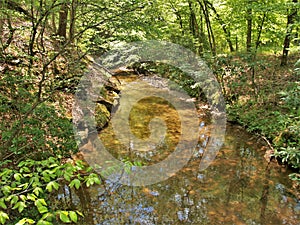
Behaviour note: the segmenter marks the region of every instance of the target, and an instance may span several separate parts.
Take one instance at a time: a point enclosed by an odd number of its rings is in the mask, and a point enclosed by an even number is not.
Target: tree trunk
[[[251,0],[250,0],[247,7],[248,7],[247,10],[246,21],[247,19],[247,35],[246,48],[247,52],[251,52],[252,40],[252,11]]]
[[[202,9],[206,24],[208,34],[208,38],[211,50],[213,55],[215,56],[216,54],[216,47],[215,40],[213,32],[210,21],[208,9],[206,1],[205,0],[203,5],[200,0],[198,0],[198,2],[201,8]]]
[[[200,28],[199,32],[200,42],[199,51],[199,55],[202,56],[203,56],[204,48],[205,36],[204,31],[203,20],[203,16],[201,13],[200,18],[200,25],[199,30]]]
[[[289,50],[291,39],[291,34],[293,27],[294,22],[295,24],[295,19],[297,15],[297,10],[295,6],[294,8],[292,8],[290,13],[288,14],[287,21],[287,30],[283,46],[284,44],[283,51],[281,61],[281,66],[287,65],[287,62]],[[299,1],[297,0],[293,0],[292,2],[296,4]]]
[[[190,30],[193,36],[197,38],[197,34],[196,33],[198,29],[198,27],[195,13],[194,12],[193,7],[191,1],[188,1],[190,13]]]
[[[234,52],[233,44],[232,44],[230,32],[227,28],[226,24],[222,19],[221,17],[217,12],[215,8],[211,2],[207,1],[206,2],[207,4],[212,10],[216,16],[217,21],[218,21],[222,28],[226,38],[226,40],[228,44],[230,51],[230,52]]]
[[[62,3],[61,8],[59,14],[59,25],[57,35],[64,38],[65,40],[66,38],[67,27],[68,11],[68,7],[67,3]]]
[[[257,39],[255,43],[255,53],[256,53],[261,42],[260,40],[263,28],[264,23],[267,16],[266,12],[265,14],[264,12],[263,17],[259,26],[258,29]]]
[[[71,4],[70,15],[70,22],[69,35],[69,39],[72,43],[73,41],[74,36],[75,32],[76,18],[76,13],[78,2],[78,0],[72,0]]]
[[[51,14],[51,26],[53,34],[56,34],[57,33],[56,18],[56,14],[57,13],[53,12]]]
[[[3,13],[1,11],[0,18],[0,40],[2,41],[0,41],[2,44],[3,33],[4,25],[5,17]],[[3,10],[4,6],[2,1],[0,1],[0,10]]]
[[[194,11],[193,6],[191,2],[192,1],[189,1],[190,19],[190,30],[197,43],[198,47],[197,49],[197,53],[201,56],[203,53],[203,42],[202,37],[200,31],[199,25],[197,21],[196,15]]]

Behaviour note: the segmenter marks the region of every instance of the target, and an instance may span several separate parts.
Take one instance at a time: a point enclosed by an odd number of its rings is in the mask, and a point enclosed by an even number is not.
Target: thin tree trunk
[[[194,12],[193,7],[191,1],[188,1],[190,13],[190,30],[193,36],[197,38],[197,34],[196,33],[198,29],[198,27],[195,13]]]
[[[292,9],[287,18],[287,30],[286,35],[284,40],[284,44],[281,62],[281,66],[287,65],[289,49],[291,40],[291,33],[293,28],[292,27],[295,22],[295,19],[297,15],[297,11],[296,7]],[[299,1],[297,0],[293,0],[292,2],[296,4]]]
[[[212,10],[216,16],[217,21],[218,21],[222,28],[226,38],[226,40],[228,44],[230,51],[230,52],[234,52],[234,50],[230,35],[230,31],[228,30],[227,29],[226,23],[223,21],[221,17],[217,12],[215,8],[211,2],[207,1],[206,2],[207,4]]]
[[[208,34],[208,38],[211,50],[213,55],[215,56],[216,54],[216,49],[215,40],[213,32],[210,21],[209,15],[208,8],[205,1],[204,0],[204,4],[199,0],[198,1],[198,2],[201,8],[202,9],[206,24]]]
[[[207,21],[208,32],[210,33],[211,39],[212,53],[215,57],[216,53],[216,46],[215,39],[211,24],[209,14],[207,3],[208,2],[204,1],[204,5],[206,13]]]
[[[75,33],[76,17],[76,13],[78,2],[78,0],[72,0],[71,4],[70,15],[70,22],[69,35],[69,39],[72,43],[73,42],[73,38]]]
[[[204,51],[205,33],[204,35],[204,31],[203,20],[203,16],[201,13],[200,18],[200,25],[199,30],[200,28],[199,32],[200,42],[199,51],[199,55],[202,56]]]
[[[68,7],[67,3],[62,3],[61,8],[59,14],[59,25],[57,35],[59,35],[59,36],[64,38],[65,40],[66,38],[67,27],[68,11]]]
[[[1,12],[0,17],[0,32],[1,44],[2,42],[3,33],[4,25],[5,17],[3,12]],[[4,2],[0,1],[0,10],[2,11],[4,8],[3,3]]]
[[[190,29],[192,34],[196,41],[199,46],[197,50],[197,53],[200,55],[204,54],[203,53],[203,46],[201,34],[199,29],[199,25],[197,21],[196,15],[194,11],[193,6],[191,2],[192,1],[189,1],[190,19]]]
[[[267,16],[266,12],[265,14],[264,12],[263,17],[260,24],[258,28],[258,32],[257,39],[255,43],[255,55],[261,42],[260,41],[261,36],[263,28],[264,23]]]
[[[56,13],[54,12],[50,13],[52,14],[51,17],[51,26],[54,34],[58,33],[57,32],[56,19]]]
[[[246,48],[247,52],[251,52],[252,40],[252,10],[251,1],[253,0],[250,0],[248,4],[246,19],[247,21],[247,35]]]

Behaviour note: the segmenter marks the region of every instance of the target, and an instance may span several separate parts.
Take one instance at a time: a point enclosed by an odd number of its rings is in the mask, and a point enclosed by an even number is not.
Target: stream
[[[211,125],[210,120],[205,114],[205,107],[198,109],[198,117],[200,130],[198,143],[188,163],[175,174],[171,174],[170,178],[151,185],[139,186],[129,186],[107,179],[104,185],[96,185],[89,188],[82,187],[78,190],[71,190],[66,186],[57,197],[73,208],[79,209],[85,216],[79,223],[83,225],[114,224],[207,224],[245,224],[249,225],[264,224],[280,224],[295,225],[300,224],[300,200],[296,197],[289,179],[287,169],[274,162],[268,163],[263,157],[266,150],[265,143],[257,137],[246,132],[242,127],[228,123],[226,127],[225,141],[214,160],[206,170],[199,170],[201,158],[211,137]],[[138,161],[144,166],[149,166],[166,159],[169,154],[173,152],[180,139],[180,131],[179,112],[164,99],[152,96],[140,100],[134,104],[130,112],[129,121],[131,133],[141,140],[152,138],[156,140],[152,147],[135,146],[128,140],[122,140],[123,136],[115,133],[115,125],[111,123],[99,133],[99,138],[111,155],[120,160],[127,160]],[[138,79],[127,77],[118,77],[123,85],[140,81]],[[162,125],[161,121],[164,121],[164,128],[153,135],[151,126]],[[188,115],[190,111],[186,110],[180,115]],[[118,133],[125,133],[120,125]],[[90,153],[91,157],[99,157],[94,153]],[[162,90],[157,88],[158,93]],[[161,135],[165,137],[160,140]]]

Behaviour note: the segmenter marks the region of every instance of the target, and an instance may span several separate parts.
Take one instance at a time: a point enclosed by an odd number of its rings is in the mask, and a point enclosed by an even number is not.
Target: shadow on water
[[[238,126],[227,124],[225,142],[212,164],[204,171],[199,172],[199,164],[209,138],[210,125],[206,120],[198,119],[201,129],[199,143],[189,163],[175,175],[165,181],[148,186],[140,187],[125,186],[107,181],[103,185],[71,191],[67,188],[59,196],[65,198],[72,207],[80,209],[86,217],[79,223],[83,225],[108,224],[250,224],[299,224],[300,214],[300,203],[291,192],[291,185],[288,178],[288,173],[274,163],[267,163],[263,158],[264,146],[259,143],[256,137],[250,135]],[[142,161],[145,166],[161,160],[174,149],[178,140],[178,133],[180,133],[180,126],[177,122],[176,110],[160,99],[144,99],[135,106],[130,117],[132,132],[140,138],[146,138],[150,136],[149,126],[151,118],[158,115],[166,122],[166,137],[161,145],[156,150],[131,152],[129,146],[125,146],[119,143],[114,134],[110,125],[98,135],[109,151],[118,159],[130,158],[136,160]],[[145,107],[149,107],[149,101],[153,110],[145,111]]]

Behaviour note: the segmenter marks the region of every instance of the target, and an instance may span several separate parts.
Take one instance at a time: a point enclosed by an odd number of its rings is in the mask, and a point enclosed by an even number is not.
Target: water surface
[[[210,139],[210,132],[212,128],[207,118],[199,116],[199,141],[197,146],[193,151],[193,156],[187,165],[167,180],[149,186],[135,187],[122,185],[117,182],[105,181],[105,185],[95,186],[74,191],[65,190],[63,195],[72,207],[78,208],[86,214],[80,224],[86,225],[107,224],[224,224],[299,224],[300,218],[300,201],[294,196],[288,176],[284,168],[272,162],[266,162],[263,156],[266,149],[256,137],[252,136],[239,126],[227,124],[225,142],[212,164],[204,171],[198,170],[201,158]],[[155,97],[149,97],[141,100],[134,105],[129,117],[131,132],[140,139],[146,139],[150,137],[154,118],[159,118],[158,122],[165,121],[165,129],[162,134],[158,133],[158,137],[165,135],[163,139],[157,139],[156,148],[148,148],[136,150],[130,146],[130,141],[126,144],[118,139],[111,124],[100,133],[99,137],[111,154],[118,159],[128,159],[134,161],[140,161],[145,165],[150,165],[165,159],[174,149],[179,140],[182,127],[179,122],[178,113],[170,104],[163,99]],[[188,115],[189,111],[184,112]]]

